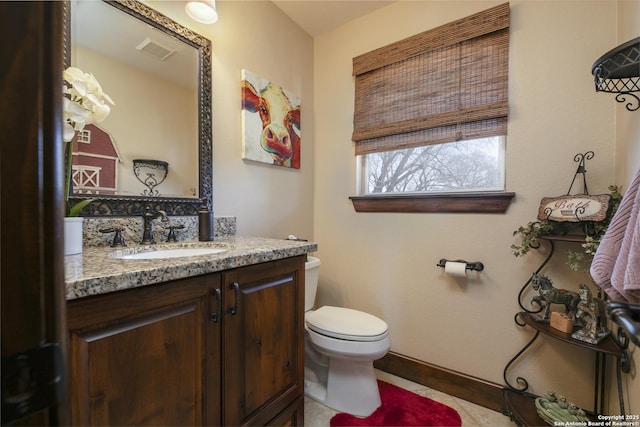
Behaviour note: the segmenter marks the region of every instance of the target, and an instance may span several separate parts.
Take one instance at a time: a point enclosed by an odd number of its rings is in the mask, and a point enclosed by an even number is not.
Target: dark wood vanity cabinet
[[[73,425],[235,425],[303,425],[303,377],[304,255],[281,260],[109,294],[70,301],[68,306],[71,412]]]
[[[219,406],[205,405],[204,396],[220,391],[220,346],[221,328],[208,320],[211,307],[215,302],[211,296],[213,290],[220,287],[221,277],[218,273],[168,283],[75,300],[68,303],[71,415],[73,425],[203,425],[208,417],[219,417]]]
[[[304,266],[305,256],[271,263],[259,264],[227,272],[223,275],[226,312],[224,317],[223,348],[223,389],[226,397],[223,411],[225,425],[267,425],[288,407],[287,416],[293,425],[302,425],[302,403],[304,387]]]

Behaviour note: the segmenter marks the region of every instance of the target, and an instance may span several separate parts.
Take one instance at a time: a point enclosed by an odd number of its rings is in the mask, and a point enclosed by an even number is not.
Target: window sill
[[[511,192],[493,192],[491,193],[455,193],[424,195],[407,194],[397,195],[355,196],[349,197],[353,204],[356,212],[396,212],[419,213],[505,213],[516,193]]]

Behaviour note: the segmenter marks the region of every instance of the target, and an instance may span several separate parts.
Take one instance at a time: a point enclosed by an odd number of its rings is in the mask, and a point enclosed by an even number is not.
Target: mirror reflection
[[[71,65],[93,74],[116,104],[107,119],[98,125],[88,125],[74,144],[74,193],[125,196],[201,197],[199,181],[199,77],[198,49],[174,37],[164,29],[155,27],[105,2],[92,0],[71,1],[70,45]],[[134,161],[140,159],[152,160],[167,165],[166,177],[153,175],[157,172],[150,168],[143,173],[152,175],[139,178],[140,169],[135,167]],[[160,181],[150,194],[147,184],[150,180]]]

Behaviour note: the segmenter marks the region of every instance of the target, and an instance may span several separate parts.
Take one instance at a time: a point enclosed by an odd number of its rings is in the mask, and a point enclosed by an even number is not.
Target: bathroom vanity
[[[153,135],[159,116],[175,123],[176,115],[161,116],[162,106],[176,107],[174,96],[148,110],[148,122],[138,116],[134,124],[127,121],[116,123],[117,128],[144,127],[153,149],[150,153],[137,145],[129,153],[145,153],[143,158],[174,150],[179,140],[181,156],[173,156],[171,167],[194,179],[192,184],[170,186],[167,179],[159,190],[163,195],[122,196],[118,194],[138,194],[137,186],[119,188],[114,196],[86,190],[87,182],[74,189],[70,203],[92,199],[84,209],[84,254],[65,257],[71,424],[84,425],[303,425],[304,339],[304,278],[306,253],[316,251],[316,244],[299,241],[237,237],[234,233],[207,243],[183,242],[198,236],[197,215],[201,203],[212,210],[212,95],[211,41],[138,1],[119,0],[100,2],[64,2],[64,64],[90,70],[101,66],[80,54],[86,49],[101,53],[101,41],[113,45],[112,27],[135,26],[137,31],[152,29],[154,38],[165,37],[168,44],[178,43],[182,58],[190,58],[194,73],[181,73],[181,87],[197,88],[183,103],[192,98],[198,103],[182,126],[172,126],[176,135]],[[116,250],[105,246],[106,240],[133,242],[151,241],[152,220],[161,212],[176,226],[181,226],[177,243]],[[171,258],[165,256],[143,260],[138,257],[161,247],[187,252],[191,245],[210,246],[220,252]],[[111,84],[128,86],[129,70],[114,78],[110,69]],[[97,40],[93,47],[73,48],[76,40]],[[166,92],[164,85],[147,89],[151,94]],[[123,234],[117,238],[103,234],[115,232],[117,226]],[[122,178],[133,172],[122,163]],[[118,100],[119,105],[133,104],[136,100]],[[100,25],[81,25],[94,20]],[[191,160],[186,164],[179,164],[182,158]],[[94,216],[105,224],[94,224]],[[147,217],[148,206],[155,214]],[[138,141],[124,138],[130,145]],[[161,159],[145,160],[157,164]],[[163,139],[169,144],[160,149]],[[178,188],[189,189],[184,195]],[[97,246],[91,240],[101,240]]]
[[[69,342],[71,415],[73,425],[303,425],[304,333],[304,277],[306,254],[317,250],[314,243],[231,236],[211,243],[225,249],[223,253],[170,259],[130,260],[112,258],[112,248],[87,248],[83,254],[66,258]]]

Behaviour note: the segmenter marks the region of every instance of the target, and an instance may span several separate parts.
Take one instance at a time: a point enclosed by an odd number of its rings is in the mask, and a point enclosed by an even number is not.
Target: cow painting
[[[265,162],[275,165],[298,169],[300,168],[300,105],[297,98],[274,83],[262,79],[243,69],[243,79],[241,83],[242,93],[243,125],[243,158]]]

